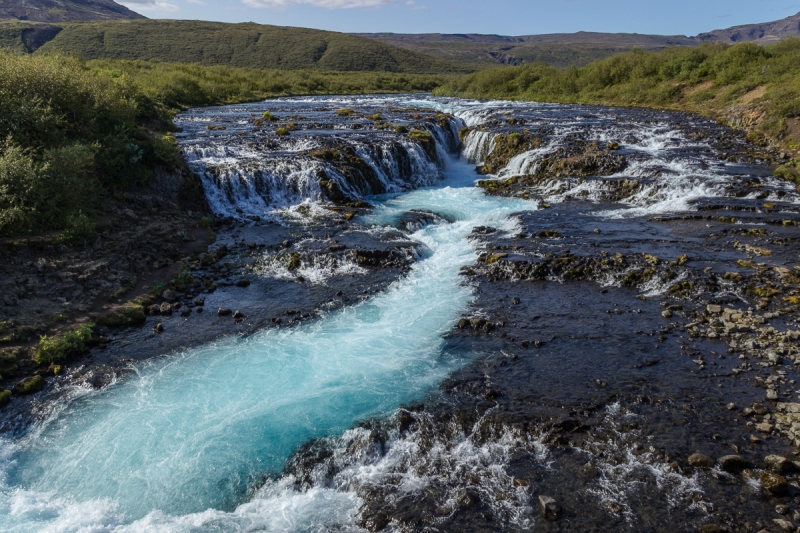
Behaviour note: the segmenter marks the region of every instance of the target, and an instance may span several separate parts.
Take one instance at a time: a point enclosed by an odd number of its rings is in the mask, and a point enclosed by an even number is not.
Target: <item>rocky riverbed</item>
[[[216,241],[183,257],[174,282],[145,303],[145,325],[134,328],[98,327],[93,350],[70,361],[60,375],[20,364],[8,375],[24,384],[32,372],[44,377],[42,393],[15,394],[3,410],[3,429],[10,435],[24,435],[32,421],[51,420],[75,387],[113,387],[146,361],[234,335],[246,338],[266,329],[298,328],[391,290],[432,254],[419,231],[459,223],[459,207],[428,199],[416,208],[396,207],[397,215],[381,215],[391,201],[421,186],[435,192],[442,177],[476,168],[472,179],[485,196],[515,203],[510,218],[472,226],[467,238],[476,255],[460,272],[461,285],[471,288],[474,297],[444,335],[441,353],[465,360],[429,395],[378,416],[364,417],[349,430],[310,439],[289,455],[282,470],[256,473],[244,491],[230,496],[225,519],[238,524],[240,509],[255,502],[267,508],[288,494],[301,498],[324,491],[355,496],[358,503],[349,515],[322,521],[325,530],[461,531],[795,531],[800,525],[800,345],[800,262],[798,240],[800,200],[794,186],[770,176],[777,156],[748,144],[741,134],[697,117],[643,110],[469,102],[410,98],[290,99],[264,104],[202,110],[184,115],[182,144],[187,158],[204,185]]]

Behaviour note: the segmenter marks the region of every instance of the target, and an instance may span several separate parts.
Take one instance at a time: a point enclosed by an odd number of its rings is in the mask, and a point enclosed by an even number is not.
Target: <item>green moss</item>
[[[17,384],[13,389],[14,393],[24,395],[28,394],[32,394],[41,390],[44,386],[44,379],[40,375],[36,375]]]
[[[399,133],[404,134],[404,133],[408,133],[408,130],[406,126],[402,125],[396,125],[395,127],[394,125],[394,130]]]
[[[554,238],[558,236],[558,230],[554,229],[552,230],[545,230],[538,233],[538,237],[543,238]]]
[[[355,112],[353,109],[349,108],[340,108],[335,111],[336,114],[340,116],[349,116],[354,114]]]
[[[485,260],[487,264],[490,264],[495,262],[501,259],[507,258],[508,257],[508,253],[496,253],[489,255]]]
[[[5,405],[9,403],[12,395],[11,391],[3,389],[1,390],[0,391],[0,406]]]
[[[56,337],[41,336],[39,343],[34,350],[33,357],[35,362],[40,365],[47,365],[64,360],[72,356],[85,352],[88,348],[92,335],[92,326],[85,324]]]
[[[275,130],[275,134],[279,136],[286,136],[290,135],[291,131],[291,130],[284,126],[279,128]]]
[[[277,116],[273,115],[269,110],[263,112],[262,117],[263,120],[269,122],[276,122],[280,120]]]
[[[138,305],[127,307],[112,313],[99,317],[96,321],[98,325],[109,327],[117,327],[134,326],[144,324],[146,320],[145,310],[143,306]]]

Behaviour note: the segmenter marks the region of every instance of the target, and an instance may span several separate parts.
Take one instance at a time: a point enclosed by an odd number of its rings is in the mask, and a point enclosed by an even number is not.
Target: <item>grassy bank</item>
[[[340,94],[427,91],[447,80],[442,76],[365,72],[271,71],[225,67],[210,67],[153,62],[102,60],[88,62],[64,56],[33,56],[10,51],[0,53],[0,237],[64,230],[67,238],[82,238],[102,214],[102,206],[120,193],[145,185],[156,169],[177,170],[183,165],[174,139],[170,134],[173,113],[188,107],[249,101],[283,95]]]
[[[486,70],[450,80],[434,91],[437,95],[550,102],[657,107],[695,112],[724,121],[733,126],[747,128],[753,142],[773,144],[797,156],[800,148],[800,129],[796,117],[800,116],[800,39],[789,39],[765,48],[749,42],[735,45],[707,44],[696,47],[669,48],[660,52],[633,51],[594,62],[583,68],[558,69],[544,64]],[[799,174],[791,164],[785,171],[796,178]]]

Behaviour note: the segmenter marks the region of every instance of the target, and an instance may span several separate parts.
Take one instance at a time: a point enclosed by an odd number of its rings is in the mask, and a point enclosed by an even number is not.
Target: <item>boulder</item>
[[[786,478],[773,472],[766,471],[761,474],[760,480],[763,491],[768,494],[776,496],[784,495],[788,491],[789,485]]]
[[[715,460],[703,454],[696,453],[689,456],[688,461],[689,465],[698,468],[712,468],[715,464]]]
[[[764,462],[767,469],[778,474],[785,474],[793,470],[794,466],[790,460],[782,456],[776,455],[770,455],[764,458]]]
[[[733,473],[737,473],[750,466],[750,461],[739,455],[727,455],[722,457],[718,461],[721,469],[727,472]]]
[[[556,520],[561,513],[561,507],[552,497],[541,495],[538,498],[541,514],[548,520]]]
[[[232,310],[228,308],[219,308],[217,313],[220,317],[224,316],[228,316],[232,314]]]
[[[163,291],[162,295],[161,295],[163,299],[169,302],[174,302],[177,298],[177,294],[174,290],[168,289],[164,291]]]

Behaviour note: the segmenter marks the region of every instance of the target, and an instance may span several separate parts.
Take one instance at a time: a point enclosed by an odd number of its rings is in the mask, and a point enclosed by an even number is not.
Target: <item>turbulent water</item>
[[[375,207],[353,221],[377,232],[413,211],[433,212],[435,223],[415,227],[409,237],[421,244],[421,255],[410,271],[381,294],[299,326],[265,330],[244,338],[226,338],[138,366],[132,376],[97,391],[70,391],[57,411],[0,450],[0,530],[9,531],[318,531],[355,529],[362,500],[356,490],[368,482],[395,479],[397,465],[414,455],[413,444],[389,435],[389,453],[374,457],[365,443],[361,456],[351,448],[368,437],[354,425],[371,417],[391,416],[399,406],[428,398],[440,382],[475,356],[470,351],[448,351],[443,339],[474,300],[474,288],[464,283],[458,272],[477,261],[473,228],[488,226],[510,236],[518,232],[516,213],[537,211],[536,201],[487,195],[473,184],[480,177],[473,168],[491,154],[509,115],[547,131],[547,143],[511,158],[497,175],[498,179],[535,174],[539,165],[581,130],[598,143],[619,142],[628,158],[627,168],[600,178],[540,182],[540,202],[559,203],[574,197],[606,203],[591,216],[608,219],[681,212],[717,197],[729,196],[733,175],[757,175],[761,170],[723,161],[703,139],[692,139],[657,116],[645,122],[631,110],[473,102],[403,97],[289,99],[187,112],[176,120],[185,130],[180,139],[187,161],[200,176],[213,214],[252,224],[268,221],[298,225],[329,216],[331,202],[369,201]],[[514,487],[504,469],[510,446],[523,444],[546,461],[546,448],[531,435],[508,434],[489,447],[475,446],[465,435],[453,437],[449,468],[480,470],[490,486],[508,495],[496,510],[507,523],[525,529],[534,524],[526,488]],[[298,489],[294,477],[282,474],[286,460],[304,444],[319,438],[342,436],[337,476],[317,485]],[[763,175],[761,197],[792,205],[798,203],[795,191]],[[259,122],[265,109],[296,123],[291,136],[279,137]],[[372,114],[381,113],[384,124],[428,131],[435,143],[433,152],[401,131],[377,126]],[[607,202],[615,182],[636,177],[641,185],[616,203]],[[400,481],[407,493],[424,490],[427,481],[409,476]],[[340,265],[320,264],[318,269],[353,273]],[[678,490],[694,490],[694,481],[676,480]],[[334,113],[344,107],[359,109],[356,117]],[[282,272],[266,269],[260,275],[279,276]],[[316,282],[311,268],[304,276]]]

